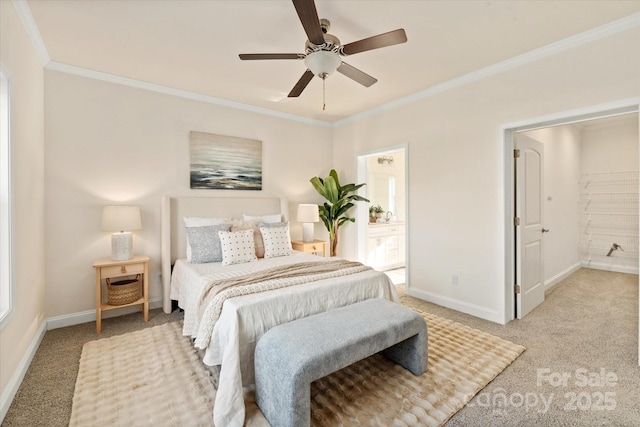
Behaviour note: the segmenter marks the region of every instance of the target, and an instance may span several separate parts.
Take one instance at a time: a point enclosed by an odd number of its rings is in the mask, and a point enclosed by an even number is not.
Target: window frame
[[[15,310],[15,287],[13,262],[12,215],[11,166],[12,160],[11,140],[12,86],[12,75],[0,62],[0,331],[6,326],[13,315]]]

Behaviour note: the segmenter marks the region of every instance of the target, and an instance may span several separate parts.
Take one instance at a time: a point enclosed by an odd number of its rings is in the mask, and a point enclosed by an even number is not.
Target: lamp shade
[[[121,231],[132,231],[142,229],[141,220],[139,207],[135,206],[105,206],[103,210],[102,223],[101,227],[102,231],[114,232]]]
[[[317,51],[308,54],[305,59],[305,64],[309,70],[310,70],[317,76],[323,78],[335,72],[342,62],[339,55],[334,52],[326,51]]]
[[[300,204],[298,206],[297,217],[297,221],[305,223],[319,222],[319,216],[318,205],[312,204]]]

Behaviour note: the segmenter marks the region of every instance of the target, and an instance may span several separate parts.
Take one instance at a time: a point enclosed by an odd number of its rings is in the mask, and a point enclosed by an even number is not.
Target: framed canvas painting
[[[190,189],[197,189],[261,190],[262,190],[262,141],[256,140],[191,131],[190,136]]]

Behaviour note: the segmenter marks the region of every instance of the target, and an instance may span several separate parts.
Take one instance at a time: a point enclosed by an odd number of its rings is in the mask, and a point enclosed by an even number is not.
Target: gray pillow
[[[191,248],[191,263],[199,263],[218,262],[222,261],[222,252],[220,240],[218,235],[218,231],[230,231],[231,224],[222,224],[218,225],[214,225],[194,227],[186,227],[186,236]]]
[[[288,226],[289,224],[289,222],[287,221],[285,222],[275,222],[271,223],[259,222],[257,224],[258,227],[264,227],[268,228],[279,227]]]

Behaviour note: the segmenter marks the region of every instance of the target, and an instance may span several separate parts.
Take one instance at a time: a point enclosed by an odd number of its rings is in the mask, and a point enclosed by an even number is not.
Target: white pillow
[[[230,231],[219,231],[218,234],[220,239],[222,251],[222,265],[227,265],[250,262],[257,260],[254,241],[254,232],[251,228],[244,230],[232,232]]]
[[[287,256],[293,253],[290,236],[288,222],[287,225],[275,227],[261,226],[260,229],[263,239],[265,252],[264,254],[264,258],[270,258],[282,256]]]
[[[183,217],[185,227],[204,226],[224,224],[232,224],[232,218],[214,218],[192,217]]]
[[[225,224],[231,224],[232,220],[231,218],[213,218],[191,217],[183,217],[185,228],[190,227],[196,227],[216,225]],[[187,238],[186,251],[187,262],[192,262],[192,248]]]
[[[274,223],[281,222],[282,218],[282,214],[276,214],[257,216],[252,216],[244,214],[243,215],[243,221],[252,221],[257,223],[259,222],[270,223]]]

